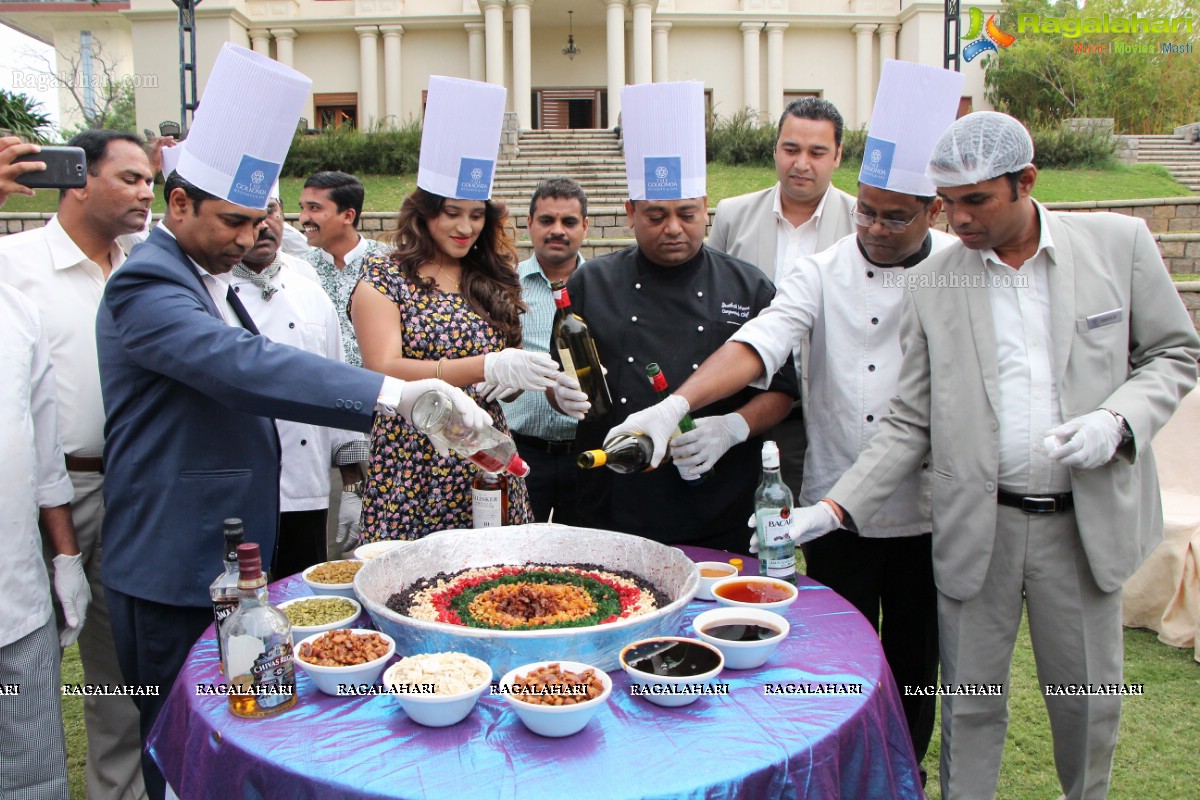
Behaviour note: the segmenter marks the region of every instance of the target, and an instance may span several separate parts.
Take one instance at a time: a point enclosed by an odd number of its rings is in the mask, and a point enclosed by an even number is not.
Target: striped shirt
[[[523,348],[533,352],[549,352],[550,337],[556,310],[550,285],[535,255],[517,265],[522,288],[522,296],[529,309],[522,315]],[[526,391],[513,401],[504,403],[505,416],[511,430],[517,433],[550,441],[567,441],[575,438],[576,421],[555,411],[548,403],[545,393]],[[584,259],[580,256],[577,264],[582,264]]]

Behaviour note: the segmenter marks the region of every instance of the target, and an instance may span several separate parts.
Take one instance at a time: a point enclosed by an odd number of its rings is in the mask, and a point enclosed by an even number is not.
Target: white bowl
[[[620,653],[620,663],[629,677],[631,694],[643,696],[652,703],[665,707],[677,707],[687,705],[698,699],[724,666],[724,657],[720,650],[710,644],[694,639],[675,636],[661,636],[628,644]],[[716,667],[700,673],[675,677],[644,672],[629,665],[627,655],[633,647],[661,641],[666,647],[675,642],[683,642],[709,650],[716,659]]]
[[[304,644],[311,644],[326,633],[319,633],[306,637],[296,646],[294,662],[308,673],[320,691],[326,694],[337,696],[341,685],[375,684],[388,661],[395,654],[395,641],[385,634],[367,630],[351,630],[352,635],[359,636],[377,634],[389,644],[386,654],[373,660],[362,664],[346,666],[325,666],[309,663],[300,656],[301,648]]]
[[[386,540],[363,544],[354,549],[353,554],[355,558],[361,561],[368,561],[391,550],[412,543],[408,540]]]
[[[527,728],[540,735],[548,737],[562,737],[572,735],[582,730],[588,723],[602,704],[608,701],[612,688],[612,681],[608,674],[602,670],[580,662],[558,660],[538,662],[515,668],[504,675],[499,684],[500,690],[511,707]],[[603,688],[601,695],[587,701],[569,705],[553,706],[530,703],[518,698],[512,691],[515,678],[553,664],[558,664],[562,670],[577,673],[592,669],[602,682]]]
[[[318,595],[339,596],[357,600],[353,582],[339,583],[335,584],[316,582],[309,579],[309,574],[318,567],[331,562],[322,562],[304,570],[301,574],[303,580],[313,593]],[[356,561],[352,563],[360,563]]]
[[[407,715],[415,722],[430,727],[444,727],[456,724],[466,718],[473,708],[481,695],[491,686],[492,671],[487,663],[473,657],[465,656],[481,665],[488,677],[476,687],[454,694],[428,694],[397,692],[394,696]],[[386,687],[392,687],[395,682],[393,671],[399,668],[403,659],[390,667],[384,674],[383,682]]]
[[[739,574],[737,568],[727,562],[705,561],[695,563],[700,572],[700,587],[696,595],[696,599],[711,601],[715,600],[711,590],[714,583],[725,578],[733,577]],[[704,569],[724,569],[727,574],[717,577],[706,577],[702,574]]]
[[[703,612],[694,619],[692,629],[701,640],[714,646],[723,653],[726,667],[732,669],[753,669],[763,665],[790,631],[790,625],[784,617],[773,612],[754,608],[722,607]],[[766,639],[746,641],[735,641],[716,637],[705,633],[705,628],[725,624],[758,624],[779,630],[778,634]]]
[[[341,619],[326,624],[313,626],[292,625],[292,631],[294,639],[298,637],[306,637],[312,634],[342,628],[349,628],[362,612],[361,604],[355,599],[340,597],[339,598],[354,605],[353,612]],[[300,597],[280,603],[277,607],[281,610],[297,604],[314,601],[314,597]]]
[[[775,610],[784,608],[792,604],[798,598],[798,591],[795,585],[784,580],[762,576],[752,576],[741,575],[719,580],[712,586],[712,592],[718,604],[725,606],[766,610]],[[779,588],[788,592],[788,598],[771,602],[747,602],[728,598],[721,594],[722,587],[738,582],[743,582]]]

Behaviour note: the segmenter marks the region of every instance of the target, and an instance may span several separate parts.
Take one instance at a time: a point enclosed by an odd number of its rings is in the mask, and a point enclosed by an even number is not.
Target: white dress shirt
[[[247,278],[231,276],[232,288],[262,334],[276,342],[289,345],[338,361],[344,361],[338,317],[331,302],[319,284],[300,275],[296,268],[296,258],[280,252],[278,257],[283,263],[280,270],[270,281],[277,291],[267,300],[263,298],[263,292]],[[290,421],[276,420],[282,452],[280,490],[280,510],[284,512],[323,509],[328,508],[330,471],[334,453],[347,442],[364,439],[364,434]]]
[[[810,218],[799,226],[794,226],[783,214],[780,185],[776,184],[773,202],[773,210],[777,220],[776,273],[778,278],[779,272],[785,267],[794,263],[798,258],[815,254],[818,243],[817,225],[825,208],[830,191],[834,191],[834,187],[830,185]]]
[[[1055,250],[1044,214],[1039,204],[1040,239],[1035,254],[1018,269],[1007,266],[992,249],[980,251],[989,280],[988,289],[996,341],[1000,399],[998,413],[999,435],[999,485],[1005,490],[1016,493],[1065,492],[1071,488],[1069,469],[1049,459],[1043,443],[1046,432],[1062,423],[1057,386],[1053,377],[1051,299],[1049,295],[1048,270],[1054,268]]]
[[[0,647],[11,644],[46,624],[51,614],[51,596],[38,525],[39,507],[56,507],[72,501],[73,493],[57,432],[56,389],[48,342],[41,328],[38,312],[32,302],[11,286],[0,284],[0,319],[4,320],[4,334],[0,339],[0,460],[0,546],[5,556],[0,561]]]
[[[875,433],[897,387],[902,356],[900,341],[900,320],[905,292],[902,267],[876,267],[864,259],[859,250],[856,235],[851,234],[815,256],[804,257],[780,274],[775,297],[770,306],[729,338],[754,347],[766,366],[764,376],[773,374],[786,360],[796,342],[811,334],[809,405],[805,417],[807,440],[801,501],[806,506],[820,501],[853,463]],[[930,486],[924,470],[911,475],[872,518],[859,524],[860,536],[877,538],[915,535],[930,532]],[[955,238],[934,229],[931,233],[933,252],[949,246]],[[767,379],[763,376],[752,385],[762,389]]]
[[[58,425],[65,453],[96,458],[102,454],[104,414],[99,378],[95,328],[95,317],[104,291],[105,277],[101,267],[87,258],[62,227],[56,214],[44,227],[0,238],[0,281],[14,286],[30,299],[39,310],[42,328],[49,344],[58,388]],[[114,270],[124,261],[124,253],[115,244],[109,256]]]

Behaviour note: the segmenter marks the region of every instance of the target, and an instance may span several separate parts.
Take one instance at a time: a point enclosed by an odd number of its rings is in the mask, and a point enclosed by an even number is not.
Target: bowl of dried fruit
[[[383,682],[410,718],[417,723],[431,727],[443,727],[455,724],[466,718],[484,691],[491,685],[492,671],[487,662],[456,651],[412,655],[404,658],[394,664],[384,673]]]
[[[361,605],[357,600],[338,596],[299,597],[281,603],[277,606],[288,617],[292,629],[293,639],[309,636],[313,634],[351,626],[361,613]]]
[[[565,737],[581,731],[610,696],[612,688],[611,678],[603,671],[583,663],[570,661],[544,661],[515,668],[503,676],[498,688],[522,722],[533,732],[546,737]]]
[[[338,596],[353,599],[357,599],[354,587],[355,574],[363,567],[364,562],[355,560],[338,560],[325,562],[310,567],[302,572],[302,579],[314,594]]]
[[[353,687],[375,684],[388,661],[395,654],[395,641],[385,634],[364,630],[339,629],[311,635],[301,641],[295,650],[295,662],[308,673],[319,690],[327,694],[336,696],[354,692]]]

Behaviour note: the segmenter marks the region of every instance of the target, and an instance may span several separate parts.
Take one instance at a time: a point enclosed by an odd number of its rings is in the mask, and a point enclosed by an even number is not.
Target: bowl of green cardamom
[[[299,598],[280,603],[278,607],[288,618],[291,624],[294,640],[314,634],[336,629],[350,627],[363,611],[358,600],[335,596],[316,596]]]

